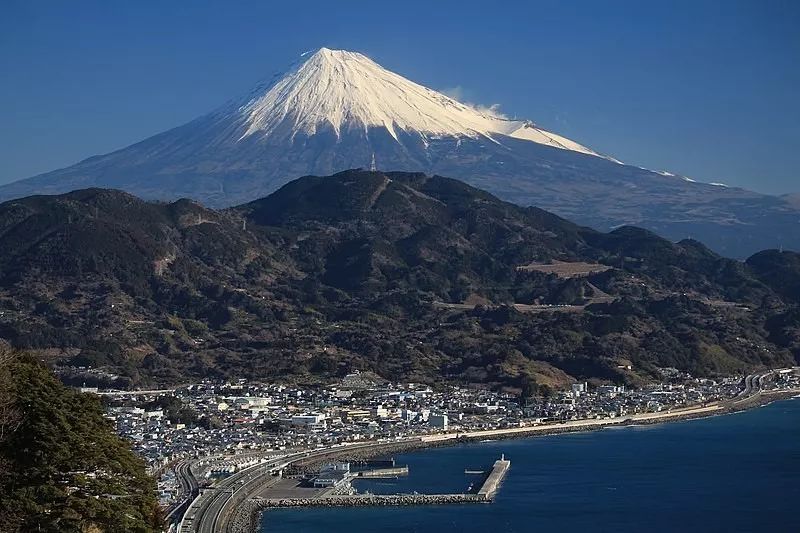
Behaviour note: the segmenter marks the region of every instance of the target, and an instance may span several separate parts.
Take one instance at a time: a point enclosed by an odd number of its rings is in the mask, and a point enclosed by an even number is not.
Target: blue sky
[[[772,193],[800,191],[800,2],[771,0],[686,1],[456,2],[439,1],[349,2],[249,2],[223,1],[161,2],[4,0],[0,12],[0,183],[13,181],[120,148],[205,113],[287,66],[306,50],[322,46],[362,51],[389,69],[434,89],[457,89],[465,100],[486,105],[499,104],[505,113],[527,119],[629,163]]]

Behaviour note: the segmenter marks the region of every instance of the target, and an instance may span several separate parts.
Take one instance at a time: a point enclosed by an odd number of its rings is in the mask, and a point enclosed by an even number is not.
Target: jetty
[[[370,478],[395,479],[402,476],[407,476],[409,472],[408,466],[401,466],[403,467],[398,467],[375,469],[354,472],[352,475],[355,478]]]
[[[494,464],[492,469],[480,489],[478,490],[477,495],[488,501],[492,500],[507,472],[510,467],[510,460],[507,460],[503,454]]]

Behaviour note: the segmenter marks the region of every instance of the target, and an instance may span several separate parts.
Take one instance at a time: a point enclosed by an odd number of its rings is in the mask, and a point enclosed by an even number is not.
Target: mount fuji
[[[602,231],[624,225],[638,225],[675,240],[692,237],[729,256],[742,257],[766,247],[800,248],[800,208],[785,198],[770,196],[627,165],[528,121],[510,119],[494,111],[475,108],[391,72],[360,53],[323,48],[305,55],[284,73],[257,87],[250,93],[188,123],[109,154],[91,157],[74,165],[0,187],[0,201],[35,194],[55,194],[88,187],[118,188],[148,199],[168,200],[189,197],[213,207],[227,207],[263,197],[295,178],[309,174],[326,175],[357,167],[432,173],[458,178],[515,203],[543,208]]]

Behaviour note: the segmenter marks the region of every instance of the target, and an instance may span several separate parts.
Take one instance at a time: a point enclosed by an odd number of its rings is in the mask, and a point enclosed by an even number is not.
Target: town
[[[660,413],[735,398],[751,385],[740,377],[713,379],[696,378],[673,369],[662,369],[662,381],[636,390],[614,385],[574,383],[569,390],[554,392],[547,397],[525,398],[506,393],[452,386],[433,387],[416,383],[393,384],[368,373],[352,373],[332,385],[307,388],[278,384],[258,384],[241,380],[231,383],[202,382],[170,389],[147,391],[106,391],[83,387],[83,392],[100,394],[119,433],[132,442],[135,451],[147,461],[150,471],[158,477],[160,500],[167,509],[186,496],[172,467],[182,460],[209,457],[219,458],[207,471],[207,475],[224,477],[259,461],[264,454],[335,447],[348,443],[398,439],[421,436],[519,428],[583,420],[612,420],[645,413]],[[789,369],[778,371],[764,388],[786,390],[800,388],[800,375]]]

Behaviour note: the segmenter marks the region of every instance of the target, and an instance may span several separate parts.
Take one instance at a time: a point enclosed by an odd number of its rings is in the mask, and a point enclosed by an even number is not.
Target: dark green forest
[[[96,396],[83,394],[64,386],[47,368],[30,356],[0,347],[0,510],[0,532],[151,532],[160,530],[161,517],[155,496],[155,483],[145,472],[145,464],[115,432]]]

